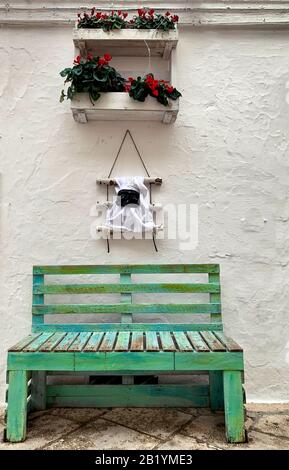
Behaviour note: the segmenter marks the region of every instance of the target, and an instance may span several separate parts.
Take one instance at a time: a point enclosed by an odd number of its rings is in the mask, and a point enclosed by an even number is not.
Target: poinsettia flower
[[[104,60],[108,62],[112,60],[112,58],[110,54],[106,53],[105,55],[104,53]]]

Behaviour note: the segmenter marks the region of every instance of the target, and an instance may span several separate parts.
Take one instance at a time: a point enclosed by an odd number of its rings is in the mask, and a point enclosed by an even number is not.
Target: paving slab
[[[93,423],[85,426],[65,438],[60,439],[56,442],[44,447],[45,450],[65,450],[69,449],[74,450],[122,450],[126,449],[133,450],[142,450],[154,448],[159,442],[158,440],[150,436],[138,432],[120,425],[104,420],[100,418]]]
[[[105,419],[110,420],[131,428],[148,434],[157,438],[164,439],[169,436],[192,419],[190,414],[179,411],[177,409],[167,408],[116,408],[105,414]]]
[[[48,411],[51,415],[58,416],[71,420],[77,423],[86,423],[91,420],[96,419],[108,411],[107,409],[101,408],[54,408]]]

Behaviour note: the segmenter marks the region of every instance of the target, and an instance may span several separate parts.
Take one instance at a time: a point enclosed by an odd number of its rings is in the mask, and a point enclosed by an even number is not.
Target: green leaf
[[[66,68],[60,72],[60,75],[63,77],[67,76],[72,69],[70,68]]]

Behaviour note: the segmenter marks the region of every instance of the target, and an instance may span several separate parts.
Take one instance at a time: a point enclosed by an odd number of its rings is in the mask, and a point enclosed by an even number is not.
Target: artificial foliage
[[[76,93],[87,92],[92,102],[97,101],[99,98],[102,92],[121,92],[125,91],[125,80],[109,63],[112,59],[110,55],[105,53],[103,57],[94,57],[89,53],[85,59],[80,56],[75,57],[73,68],[66,68],[60,72],[60,76],[65,77],[65,83],[70,83],[66,93],[62,90],[60,98],[61,103],[65,98],[72,99]]]
[[[159,80],[155,79],[153,74],[151,73],[143,77],[136,77],[138,78],[129,77],[128,82],[126,85],[126,89],[131,97],[137,101],[144,102],[147,97],[150,96],[154,97],[160,103],[165,106],[168,106],[170,100],[177,100],[182,94],[174,87],[164,80]]]

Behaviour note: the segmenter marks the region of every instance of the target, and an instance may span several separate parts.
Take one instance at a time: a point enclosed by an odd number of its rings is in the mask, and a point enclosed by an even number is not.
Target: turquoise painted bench
[[[50,406],[121,407],[210,406],[212,410],[225,410],[226,437],[229,442],[241,442],[245,441],[242,378],[243,374],[243,353],[241,347],[223,333],[221,312],[219,264],[175,264],[171,265],[111,265],[67,266],[35,266],[33,272],[32,333],[8,350],[8,397],[6,435],[7,441],[16,442],[25,440],[27,415],[30,410],[42,410]],[[67,384],[53,385],[46,378],[57,371],[68,373],[81,372],[96,375],[121,375],[122,383],[118,385]],[[134,379],[137,375],[192,374],[197,371],[206,371],[209,376],[209,385],[181,383],[135,385]],[[84,314],[119,314],[120,323],[79,323]],[[170,314],[192,314],[196,318],[204,318],[201,323],[170,323]],[[150,317],[154,314],[168,318],[167,323],[132,323],[140,315]],[[185,303],[163,303],[164,298],[180,299],[185,294]],[[103,303],[107,294],[113,294],[117,301],[113,303]],[[53,321],[60,314],[68,316],[65,324]],[[97,303],[88,302],[92,295],[101,295]],[[142,303],[133,301],[134,295],[141,296]],[[58,297],[52,302],[51,297],[56,295],[69,300],[65,302]],[[76,296],[80,303],[73,303],[71,299]],[[105,282],[105,275],[110,275],[109,283]],[[149,303],[143,301],[148,295]]]

